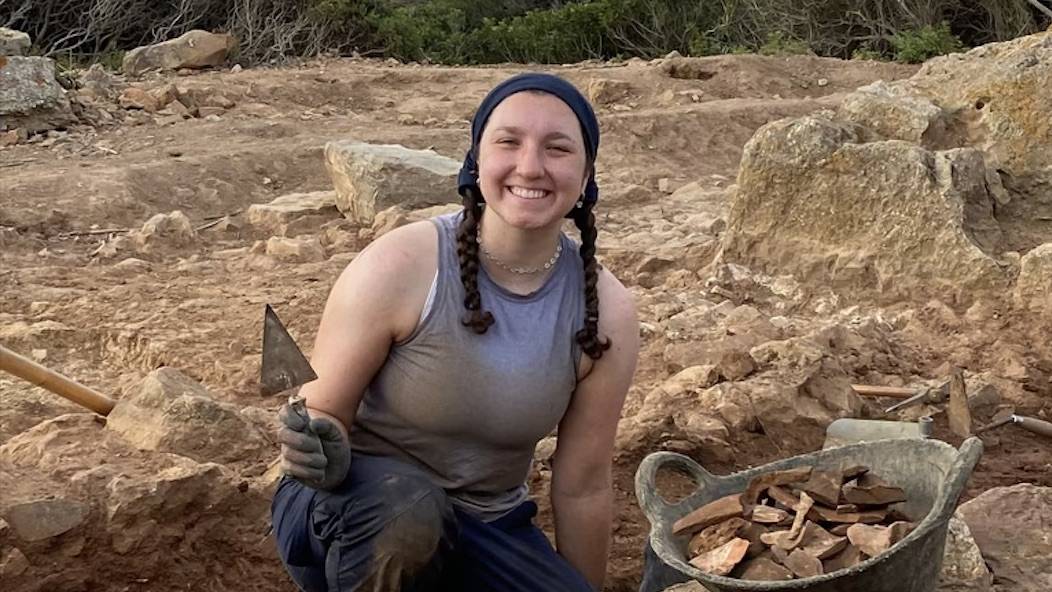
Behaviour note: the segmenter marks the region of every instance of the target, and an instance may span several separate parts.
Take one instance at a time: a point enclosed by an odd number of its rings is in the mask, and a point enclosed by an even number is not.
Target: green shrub
[[[782,31],[775,31],[768,34],[764,42],[759,48],[759,53],[763,55],[773,56],[794,55],[799,55],[812,53],[808,44],[804,41],[792,38],[786,33]]]
[[[464,61],[466,37],[469,33],[464,11],[442,2],[436,2],[400,7],[384,14],[371,14],[368,19],[373,28],[378,42],[382,44],[387,55],[404,60],[427,60],[445,63],[460,63]]]
[[[532,11],[520,16],[500,21],[488,19],[477,32],[476,59],[480,61],[503,61],[549,63],[570,63],[592,58],[613,57],[612,47],[604,31],[605,6],[601,2],[578,4],[568,4],[558,9]]]
[[[960,39],[952,33],[947,23],[944,22],[934,27],[929,25],[921,28],[903,31],[892,36],[891,43],[895,50],[895,57],[897,61],[905,63],[921,63],[933,57],[950,53],[962,51],[964,47]]]
[[[884,59],[883,53],[868,46],[863,46],[853,50],[851,56],[851,60],[862,60],[877,61]]]

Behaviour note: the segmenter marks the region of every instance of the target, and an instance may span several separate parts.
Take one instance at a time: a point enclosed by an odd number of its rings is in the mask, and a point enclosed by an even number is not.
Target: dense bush
[[[895,34],[891,40],[891,44],[895,47],[895,60],[906,63],[921,63],[935,56],[961,51],[964,47],[960,39],[951,32],[948,23],[942,23],[937,26],[928,26]]]
[[[241,61],[256,62],[314,55],[326,51],[387,56],[444,63],[541,62],[571,62],[590,58],[653,57],[675,50],[685,54],[702,55],[748,51],[775,54],[810,52],[823,56],[881,58],[916,61],[969,46],[1015,37],[1047,27],[1048,17],[1026,0],[637,0],[167,0],[0,0],[0,25],[30,32],[40,53],[106,55],[172,37],[194,28],[234,33],[241,41]]]

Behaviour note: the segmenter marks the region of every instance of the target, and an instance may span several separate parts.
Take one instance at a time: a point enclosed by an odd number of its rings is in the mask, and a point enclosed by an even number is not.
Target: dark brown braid
[[[595,244],[597,233],[595,226],[595,219],[592,209],[594,204],[587,204],[573,210],[573,219],[581,234],[581,245],[579,251],[583,263],[585,278],[585,319],[584,328],[577,332],[575,338],[584,353],[594,360],[599,360],[611,344],[609,339],[601,339],[598,332],[599,310],[599,302],[597,285],[599,266],[595,257]]]
[[[470,187],[465,190],[466,194],[463,198],[463,218],[458,228],[457,239],[457,251],[459,260],[461,281],[465,289],[464,305],[468,312],[462,317],[462,323],[477,334],[483,334],[494,322],[493,315],[488,311],[482,310],[480,293],[478,289],[479,251],[477,236],[479,222],[482,216],[481,199],[477,188]]]

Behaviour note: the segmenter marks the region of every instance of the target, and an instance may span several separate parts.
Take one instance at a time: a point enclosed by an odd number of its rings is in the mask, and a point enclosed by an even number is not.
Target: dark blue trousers
[[[531,522],[538,509],[533,502],[525,502],[498,520],[485,523],[455,508],[444,492],[415,467],[390,459],[360,455],[353,458],[347,480],[332,491],[315,491],[288,477],[280,483],[272,502],[272,520],[280,556],[293,580],[305,592],[407,591],[412,592],[499,592],[594,592],[584,577],[554,550],[543,533]]]

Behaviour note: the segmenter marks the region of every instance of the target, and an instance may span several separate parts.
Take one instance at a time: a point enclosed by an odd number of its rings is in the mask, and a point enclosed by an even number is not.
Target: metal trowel
[[[260,387],[261,394],[265,396],[276,395],[303,385],[317,379],[317,375],[304,355],[271,306],[267,304],[265,309]],[[292,410],[309,421],[304,399],[296,394],[289,396],[289,404]]]

